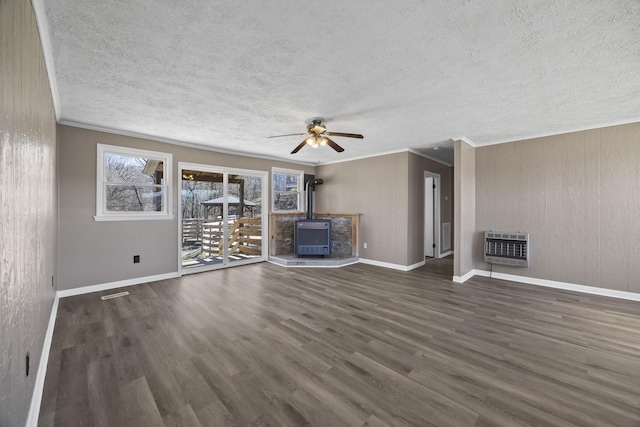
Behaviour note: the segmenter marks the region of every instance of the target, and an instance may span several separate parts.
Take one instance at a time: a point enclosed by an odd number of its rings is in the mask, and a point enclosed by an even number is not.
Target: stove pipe
[[[315,189],[315,185],[319,185],[323,184],[323,179],[311,179],[306,182],[305,188],[307,199],[307,212],[306,219],[310,220],[313,219],[313,192]]]

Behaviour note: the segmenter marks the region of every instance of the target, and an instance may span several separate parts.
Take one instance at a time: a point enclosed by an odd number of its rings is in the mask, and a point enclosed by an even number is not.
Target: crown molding
[[[437,159],[426,154],[418,151],[414,149],[408,149],[409,152],[419,156],[423,157],[441,164],[449,167],[453,167],[453,164],[450,164],[440,159]]]
[[[56,120],[59,123],[61,119],[61,106],[55,71],[55,63],[53,55],[52,41],[51,41],[48,23],[45,12],[45,7],[42,0],[32,0],[31,2],[33,7],[41,43],[45,65],[47,72]]]
[[[624,120],[576,128],[571,129],[558,132],[554,132],[536,133],[512,138],[481,143],[471,141],[470,139],[466,137],[452,138],[452,140],[462,140],[475,148],[487,146],[497,145],[535,139],[557,136],[580,132],[632,124],[636,123],[640,123],[640,118],[635,119]]]
[[[474,142],[470,139],[466,137],[463,136],[459,137],[451,138],[452,142],[453,140],[454,142],[459,140],[462,141],[475,148],[482,146]],[[486,145],[490,145],[492,144],[488,144]]]
[[[403,148],[401,149],[395,150],[377,153],[374,153],[367,155],[352,157],[345,159],[326,162],[322,162],[315,165],[317,166],[321,166],[346,162],[358,160],[389,155],[407,152],[411,150],[408,148]]]
[[[255,154],[238,151],[230,150],[193,143],[184,142],[135,132],[115,130],[94,125],[72,121],[62,120],[57,123],[62,125],[101,132],[135,138],[142,139],[196,149],[244,157],[255,158],[268,160],[315,167],[317,163],[295,161],[273,156]]]

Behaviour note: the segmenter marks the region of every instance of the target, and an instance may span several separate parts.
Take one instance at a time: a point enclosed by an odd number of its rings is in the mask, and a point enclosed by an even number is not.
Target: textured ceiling
[[[551,1],[407,0],[396,2],[377,0],[325,1],[289,0],[265,1],[159,0],[151,1],[35,0],[47,57],[57,93],[60,122],[309,163],[322,163],[411,148],[437,158],[436,145],[443,154],[450,138],[465,137],[477,146],[640,120],[640,3],[636,0],[563,0]],[[364,140],[335,138],[346,150],[340,155],[327,147],[316,149],[307,146],[295,155],[289,154],[302,137],[267,139],[269,135],[303,132],[310,118],[324,117],[329,131],[364,133]]]

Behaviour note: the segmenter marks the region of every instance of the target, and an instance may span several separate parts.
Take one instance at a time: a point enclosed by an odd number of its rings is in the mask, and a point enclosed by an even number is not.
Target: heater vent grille
[[[529,267],[530,259],[529,233],[485,231],[485,262],[496,264],[500,264],[521,267]]]
[[[311,220],[308,219],[304,220],[299,220],[295,221],[295,252],[298,257],[307,256],[321,256],[323,257],[331,255],[331,221],[319,219]]]

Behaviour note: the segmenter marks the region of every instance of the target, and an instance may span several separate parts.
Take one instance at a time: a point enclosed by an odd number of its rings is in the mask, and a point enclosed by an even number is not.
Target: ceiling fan
[[[328,132],[325,126],[320,119],[314,119],[311,124],[307,125],[307,133],[299,133],[271,136],[267,138],[273,138],[291,136],[299,136],[308,134],[312,135],[303,140],[290,154],[295,154],[306,145],[309,145],[314,148],[318,148],[320,146],[328,145],[338,152],[344,152],[343,148],[327,136],[333,136],[353,138],[363,139],[363,135],[350,133],[336,132]]]

